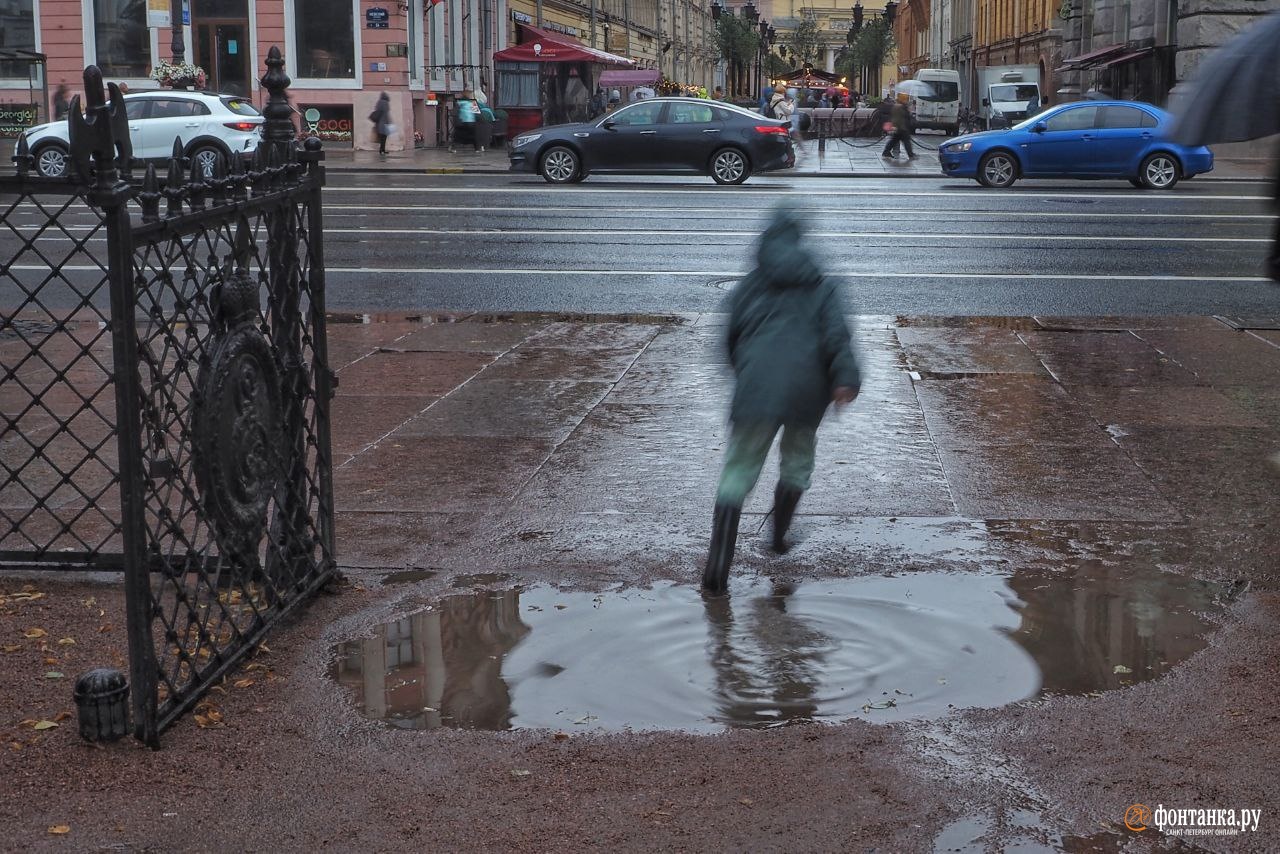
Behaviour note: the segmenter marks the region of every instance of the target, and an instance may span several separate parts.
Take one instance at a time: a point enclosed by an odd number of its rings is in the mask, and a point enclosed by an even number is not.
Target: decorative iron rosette
[[[282,397],[280,372],[271,346],[256,325],[257,285],[241,269],[222,283],[215,301],[215,328],[220,326],[199,369],[192,419],[194,470],[203,508],[221,552],[244,566],[258,566],[257,552],[267,525],[267,508],[278,484],[286,453],[281,425]]]

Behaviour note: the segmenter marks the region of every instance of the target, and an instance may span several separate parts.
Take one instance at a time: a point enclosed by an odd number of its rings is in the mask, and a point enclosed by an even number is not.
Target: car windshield
[[[1038,86],[1034,84],[1004,84],[990,87],[990,100],[1001,102],[1026,102],[1038,95]]]
[[[959,100],[959,87],[957,82],[940,80],[924,80],[932,91],[928,94],[921,94],[917,100],[928,102],[950,102]]]
[[[257,116],[261,115],[254,105],[248,101],[240,98],[230,97],[222,97],[222,102],[226,107],[234,113],[244,116]]]

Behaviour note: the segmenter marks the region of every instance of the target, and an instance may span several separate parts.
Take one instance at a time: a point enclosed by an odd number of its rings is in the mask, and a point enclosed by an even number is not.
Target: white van
[[[916,80],[928,84],[934,94],[912,96],[908,105],[914,117],[915,127],[944,130],[949,136],[958,133],[960,100],[959,75],[958,70],[948,69],[925,68],[919,70],[915,76]]]

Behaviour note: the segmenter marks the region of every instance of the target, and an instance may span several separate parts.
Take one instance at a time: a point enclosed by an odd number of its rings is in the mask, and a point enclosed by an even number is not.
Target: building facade
[[[911,78],[920,68],[931,67],[930,47],[932,42],[930,36],[931,0],[904,0],[899,6],[894,23],[894,33],[897,50],[897,61],[900,79]]]
[[[635,60],[642,67],[659,69],[677,82],[711,85],[717,61],[709,0],[451,0],[182,0],[184,58],[206,70],[209,91],[245,96],[261,106],[265,97],[258,84],[267,50],[280,46],[303,129],[317,132],[329,145],[376,148],[369,116],[382,92],[389,94],[397,133],[387,141],[390,151],[445,143],[453,99],[467,89],[495,91],[493,53],[517,41],[518,22],[527,22]],[[160,87],[150,76],[157,60],[172,60],[169,0],[0,0],[0,48],[24,48],[46,55],[45,78],[35,82],[25,64],[0,62],[0,108],[33,105],[43,122],[51,113],[48,97],[34,95],[47,83],[50,96],[63,84],[74,94],[81,90],[83,67],[96,63],[107,80],[126,84],[132,92]]]

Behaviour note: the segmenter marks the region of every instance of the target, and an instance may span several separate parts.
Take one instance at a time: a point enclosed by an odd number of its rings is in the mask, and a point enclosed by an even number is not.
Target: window
[[[640,126],[656,124],[663,105],[659,103],[642,103],[629,106],[613,114],[609,117],[615,124],[625,126]]]
[[[959,101],[959,87],[958,82],[938,80],[925,81],[932,91],[932,94],[923,94],[918,97],[919,101],[944,103]]]
[[[125,104],[126,108],[126,116],[129,121],[138,121],[146,116],[149,99],[136,98],[126,100]]]
[[[355,47],[353,6],[350,0],[294,0],[294,55],[296,59],[298,76],[305,78],[330,79],[355,78]]]
[[[1148,114],[1136,107],[1120,106],[1108,106],[1102,109],[1101,121],[1098,127],[1105,128],[1137,128],[1142,126],[1142,118]]]
[[[1067,131],[1087,129],[1093,127],[1098,107],[1089,106],[1070,109],[1054,115],[1048,119],[1046,123],[1048,131]]]
[[[1148,128],[1153,128],[1158,126],[1158,121],[1156,117],[1144,111],[1143,110],[1141,120],[1141,127]]]
[[[990,86],[990,100],[1002,102],[1019,102],[1024,103],[1030,100],[1030,98],[1039,94],[1038,86],[1034,84],[1004,84]]]
[[[671,105],[667,119],[668,123],[682,124],[695,123],[702,124],[709,123],[715,120],[712,108],[706,105],[691,103],[677,103]]]
[[[495,105],[502,108],[521,107],[539,107],[539,63],[503,62],[496,62],[496,69],[498,84]]]
[[[160,98],[151,100],[152,106],[148,118],[178,118],[207,115],[211,112],[206,107],[197,101],[186,99],[167,99]]]
[[[150,34],[146,24],[146,4],[137,0],[93,0],[93,16],[96,63],[106,79],[123,78],[146,78],[151,63]]]
[[[223,104],[232,112],[238,115],[247,116],[257,116],[261,114],[253,104],[243,99],[231,97],[225,97],[221,99]]]
[[[36,47],[33,8],[33,0],[6,0],[0,4],[0,48],[16,48],[34,51]],[[27,63],[22,61],[0,61],[0,78],[19,78],[25,80],[29,79],[30,71]]]

